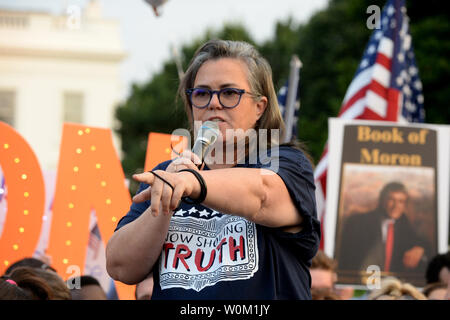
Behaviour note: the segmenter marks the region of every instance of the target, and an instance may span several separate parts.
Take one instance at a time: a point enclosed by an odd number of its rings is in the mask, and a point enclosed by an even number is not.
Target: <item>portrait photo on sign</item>
[[[435,167],[380,166],[351,163],[344,163],[342,167],[337,214],[334,258],[338,261],[338,280],[340,284],[366,285],[371,270],[379,270],[381,276],[394,276],[418,286],[424,285],[424,276],[428,262],[438,251],[437,226],[437,213],[436,172]]]

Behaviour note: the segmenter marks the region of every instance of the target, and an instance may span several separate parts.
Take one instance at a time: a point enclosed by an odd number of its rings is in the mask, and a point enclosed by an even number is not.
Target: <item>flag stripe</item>
[[[360,73],[351,83],[344,98],[343,103],[345,105],[347,101],[351,99],[353,95],[355,95],[363,86],[368,85],[371,81],[372,67],[371,67]]]
[[[360,99],[365,97],[367,89],[370,87],[370,83],[363,87],[357,92],[351,98],[341,109],[339,115],[338,114],[339,117],[355,104]]]

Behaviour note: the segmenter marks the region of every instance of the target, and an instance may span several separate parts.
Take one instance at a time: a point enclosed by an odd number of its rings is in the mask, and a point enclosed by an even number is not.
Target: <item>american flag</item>
[[[99,255],[99,250],[101,243],[102,239],[101,238],[100,231],[98,227],[97,222],[93,227],[90,233],[89,238],[88,246],[94,251],[94,259],[97,259],[98,253]]]
[[[277,98],[280,110],[282,117],[285,121],[286,123],[286,107],[288,96],[288,94],[289,80],[287,80],[284,85],[280,88],[277,94]],[[296,95],[296,99],[294,107],[294,117],[292,129],[292,138],[296,138],[297,136],[297,131],[298,115],[300,106],[299,99],[299,92],[297,91]]]
[[[355,75],[346,92],[338,117],[346,119],[361,119],[398,122],[402,123],[411,122],[425,122],[425,113],[423,105],[422,85],[416,64],[412,44],[412,40],[409,30],[409,19],[406,13],[405,0],[389,0],[383,9],[381,14],[379,28],[373,31]],[[315,170],[316,196],[318,215],[323,227],[325,214],[326,186],[328,159],[328,144],[326,144],[320,160]]]

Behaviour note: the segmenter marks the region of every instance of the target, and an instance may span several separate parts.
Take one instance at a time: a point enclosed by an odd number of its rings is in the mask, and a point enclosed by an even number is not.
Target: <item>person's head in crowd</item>
[[[67,282],[71,292],[72,300],[108,300],[105,292],[97,279],[91,276],[87,275],[83,275],[79,277],[70,278]]]
[[[340,296],[333,290],[328,288],[312,288],[311,290],[312,300],[342,300]]]
[[[153,276],[150,276],[145,279],[137,284],[136,285],[135,292],[135,296],[136,300],[150,300],[153,292]]]
[[[35,274],[45,280],[46,284],[51,288],[52,292],[52,300],[71,300],[71,293],[65,282],[57,273],[50,270],[34,269]]]
[[[384,186],[380,193],[378,206],[389,218],[397,220],[404,214],[406,208],[408,197],[408,193],[406,187],[402,183],[398,182],[391,182]]]
[[[15,268],[22,267],[29,267],[46,270],[50,270],[54,272],[56,272],[56,270],[49,265],[43,261],[39,259],[31,257],[27,257],[17,261],[10,266],[9,266],[5,272],[6,275],[10,274]]]
[[[52,289],[46,282],[37,272],[37,269],[30,267],[17,267],[8,274],[2,277],[0,295],[0,299],[9,300],[51,300],[53,297]]]
[[[438,282],[441,282],[446,284],[450,282],[450,251],[444,254],[438,254],[431,259],[427,267],[426,274],[426,280],[427,284]]]
[[[7,276],[3,276],[1,277],[0,278],[0,300],[31,300],[32,298],[30,294],[26,291],[17,285],[17,283],[13,280]]]
[[[429,300],[446,300],[450,298],[448,294],[448,284],[440,282],[434,282],[436,283],[432,283],[425,286],[422,292]]]
[[[327,255],[320,249],[312,260],[312,264],[310,268],[311,280],[311,290],[319,289],[321,296],[323,289],[327,289],[332,291],[340,297],[340,299],[346,300],[352,298],[354,292],[353,288],[348,286],[340,288],[336,288],[335,285],[337,281],[337,272],[336,274],[337,261],[333,259]]]
[[[381,289],[376,289],[369,294],[369,300],[427,300],[427,297],[411,284],[409,283],[405,283],[396,278],[392,277],[388,277],[381,280]]]

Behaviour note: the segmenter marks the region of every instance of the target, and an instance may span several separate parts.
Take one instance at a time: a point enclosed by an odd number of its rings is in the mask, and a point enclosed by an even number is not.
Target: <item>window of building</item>
[[[6,122],[7,123],[12,126],[14,126],[15,118],[15,92],[10,90],[0,90],[0,121]]]
[[[65,92],[63,99],[63,122],[83,123],[83,108],[84,98],[82,93],[72,92]]]

